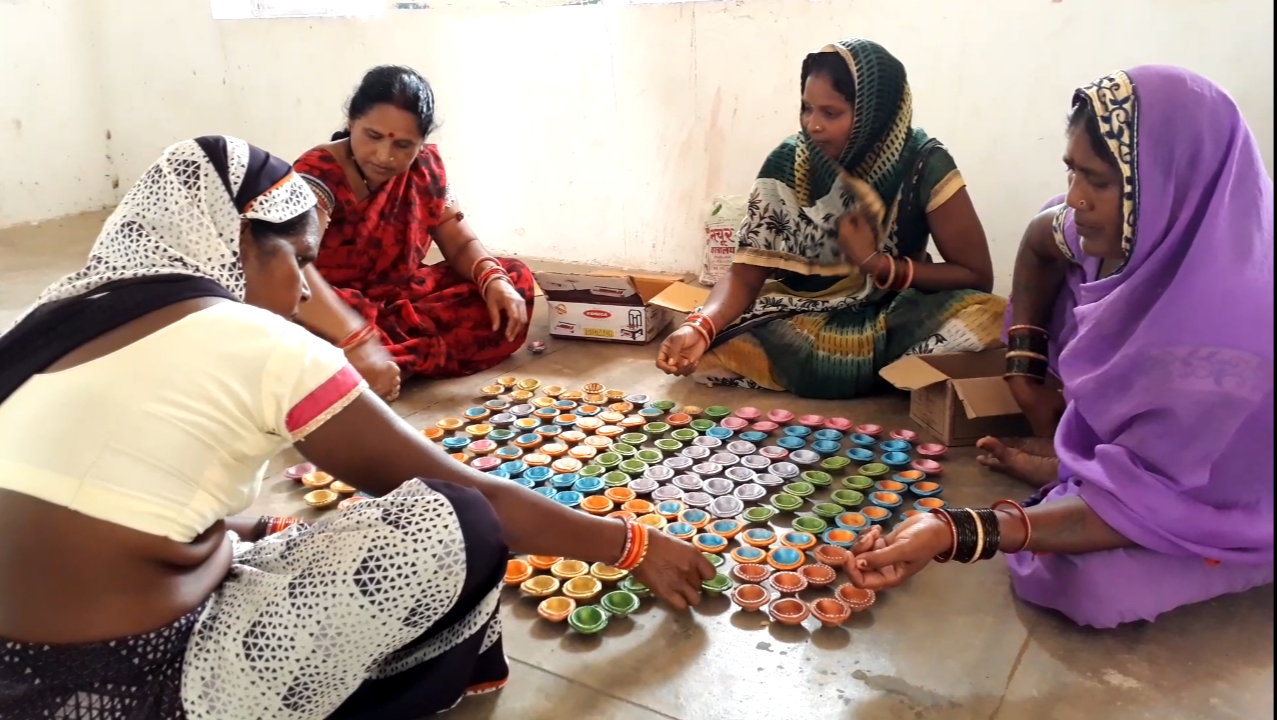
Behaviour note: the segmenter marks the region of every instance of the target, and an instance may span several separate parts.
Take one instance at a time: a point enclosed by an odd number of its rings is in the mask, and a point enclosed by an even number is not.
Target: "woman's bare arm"
[[[1052,226],[1056,209],[1052,208],[1041,213],[1032,220],[1026,230],[1015,260],[1012,285],[1013,323],[1017,325],[1030,325],[1045,328],[1049,327],[1056,302],[1067,275],[1069,262],[1054,241]]]
[[[986,234],[966,188],[961,188],[948,200],[926,215],[935,245],[945,263],[916,263],[913,287],[924,292],[934,292],[966,289],[991,292],[993,288],[993,268]]]
[[[724,329],[739,318],[755,301],[773,271],[769,268],[736,262],[732,264],[727,275],[714,286],[702,310],[703,313],[709,316],[719,330]]]
[[[472,273],[476,261],[483,257],[492,257],[463,216],[455,220],[460,212],[455,206],[448,209],[440,223],[431,234],[438,244],[441,252],[451,268],[461,277],[467,280],[474,280]]]
[[[362,327],[367,321],[341,299],[313,265],[308,265],[303,270],[304,277],[312,293],[310,301],[300,304],[297,321],[315,334],[335,344]]]
[[[307,459],[342,480],[372,495],[384,495],[412,478],[428,478],[446,481],[479,490],[493,507],[504,528],[507,544],[516,552],[555,556],[569,556],[588,562],[615,562],[623,550],[624,534],[622,523],[593,517],[565,507],[511,481],[482,473],[452,459],[367,392],[295,446]]]
[[[1026,549],[1031,552],[1077,554],[1131,547],[1136,545],[1108,525],[1082,498],[1074,496],[1042,503],[1026,509],[1032,528],[1032,538]],[[1015,552],[1024,546],[1025,527],[1022,519],[1016,511],[1008,508],[998,510],[1001,545],[1000,549],[1005,552]]]

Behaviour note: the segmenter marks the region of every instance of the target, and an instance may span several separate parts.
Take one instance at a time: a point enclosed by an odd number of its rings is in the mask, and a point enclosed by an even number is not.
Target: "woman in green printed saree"
[[[808,56],[802,67],[801,133],[785,140],[767,159],[752,190],[746,218],[737,234],[738,248],[732,270],[714,289],[705,306],[664,342],[656,364],[663,370],[711,384],[789,391],[804,397],[849,398],[866,394],[879,386],[878,370],[904,355],[981,350],[998,345],[1006,300],[992,295],[992,269],[986,237],[955,162],[943,145],[912,126],[911,96],[903,65],[880,45],[864,39],[847,39]],[[930,236],[944,262],[932,262],[926,250]]]

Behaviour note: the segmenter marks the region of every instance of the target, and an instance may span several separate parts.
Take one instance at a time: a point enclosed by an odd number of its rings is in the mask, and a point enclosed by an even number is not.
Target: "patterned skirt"
[[[725,331],[702,360],[693,378],[706,384],[792,392],[804,398],[849,399],[869,394],[882,386],[878,371],[905,355],[978,351],[999,346],[1006,301],[998,296],[974,291],[927,293],[908,290],[880,303],[827,310],[815,309],[827,302],[798,297],[790,303],[778,303],[774,294],[767,301],[797,309],[760,315]]]
[[[469,694],[499,689],[508,677],[498,614],[499,592],[508,552],[492,509],[477,491],[435,481],[413,481],[384,497],[357,504],[309,526],[298,526],[253,544],[235,542],[234,562],[227,579],[203,606],[168,626],[142,635],[82,645],[50,645],[0,641],[0,719],[61,718],[68,720],[236,720],[409,719],[447,710]]]

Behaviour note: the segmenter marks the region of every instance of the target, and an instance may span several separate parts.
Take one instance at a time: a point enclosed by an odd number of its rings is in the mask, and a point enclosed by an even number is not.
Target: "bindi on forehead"
[[[389,132],[387,137],[391,140],[395,140],[397,136],[394,132]]]

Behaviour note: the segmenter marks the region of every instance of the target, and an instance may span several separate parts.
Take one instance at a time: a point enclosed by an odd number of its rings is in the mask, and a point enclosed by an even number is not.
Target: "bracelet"
[[[496,276],[505,274],[505,269],[499,266],[493,266],[495,267],[490,267],[483,271],[475,281],[475,284],[481,287],[485,285],[487,281]]]
[[[716,325],[712,319],[707,314],[697,312],[690,315],[685,322],[687,322],[699,325],[708,325],[706,329],[709,333],[711,337],[716,337],[718,333]]]
[[[337,343],[338,348],[344,350],[349,350],[367,341],[377,333],[377,329],[375,325],[371,323],[367,323],[360,328],[354,331]]]
[[[949,551],[947,553],[935,556],[934,561],[938,563],[946,563],[953,559],[956,552],[958,543],[956,526],[949,514],[941,509],[934,509],[929,512],[943,519],[949,528],[951,536],[951,542]]]
[[[957,539],[951,558],[955,562],[966,564],[974,562],[982,543],[979,522],[975,515],[961,510],[941,509],[953,523],[956,531]]]
[[[301,523],[298,517],[278,517],[264,516],[259,522],[259,526],[262,520],[266,520],[264,530],[261,536],[265,537],[279,533]]]
[[[615,567],[620,570],[632,570],[638,567],[644,560],[648,549],[648,527],[635,521],[623,518],[627,537],[623,554]]]
[[[904,263],[906,267],[906,272],[903,281],[896,289],[896,290],[901,292],[910,288],[914,280],[915,270],[915,266],[914,261],[910,258],[905,258]]]
[[[1050,346],[1049,337],[1035,333],[1019,332],[1012,333],[1008,332],[1007,344],[1009,350],[1016,351],[1020,351],[1035,352],[1041,354],[1047,354]]]
[[[972,520],[976,535],[976,540],[969,556],[964,562],[968,564],[976,562],[983,550],[985,543],[985,535],[983,523],[974,510],[968,508],[964,510]]]
[[[874,276],[874,284],[878,289],[885,290],[892,288],[895,282],[898,268],[896,260],[889,257],[890,272],[885,283],[880,283],[876,274]]]
[[[1039,355],[1038,357],[1008,356],[1004,377],[1023,376],[1034,379],[1039,382],[1044,382],[1049,370],[1049,361],[1045,356]]]
[[[870,271],[866,271],[866,266],[869,265],[872,260],[879,256],[887,256],[883,251],[875,251],[863,262],[858,265],[859,269],[863,272],[870,272],[870,274],[877,274]]]
[[[503,273],[503,274],[496,275],[488,279],[479,289],[481,296],[486,297],[486,291],[492,284],[498,281],[503,281],[510,284],[513,288],[513,280],[507,275]]]
[[[495,258],[491,256],[481,256],[480,258],[476,259],[472,265],[470,273],[472,280],[478,284],[477,279],[480,266],[485,263],[491,263],[501,268],[500,262]]]
[[[695,323],[685,322],[684,326],[693,328],[706,342],[707,346],[712,345],[713,339],[707,330],[700,325]]]
[[[989,508],[970,511],[976,515],[980,524],[982,537],[982,543],[977,559],[983,561],[991,559],[997,555],[1001,544],[1000,527],[996,512]]]
[[[1013,325],[1008,330],[1008,334],[1018,334],[1023,333],[1038,334],[1049,338],[1049,332],[1047,329],[1037,326],[1020,324],[1022,325]]]
[[[1002,507],[1010,507],[1019,514],[1025,530],[1025,540],[1015,552],[1009,554],[1017,554],[1027,550],[1032,539],[1032,525],[1025,509],[1018,503],[1004,499],[993,503],[991,507],[995,511]]]
[[[1006,353],[1007,359],[1022,358],[1031,359],[1049,363],[1049,357],[1044,354],[1028,350],[1011,350]]]

